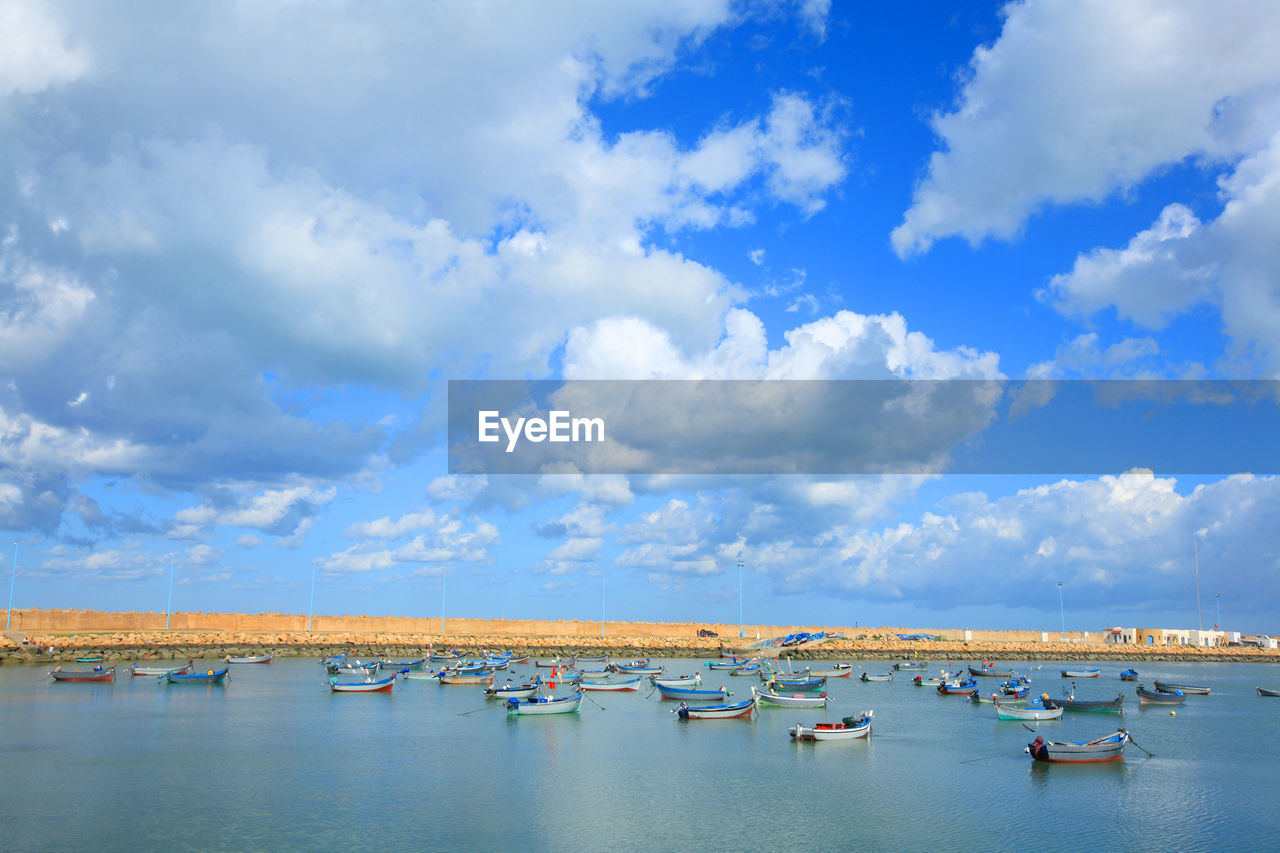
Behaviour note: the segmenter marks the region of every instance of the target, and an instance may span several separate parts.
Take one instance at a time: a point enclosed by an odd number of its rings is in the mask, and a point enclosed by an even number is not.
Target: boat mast
[[[1193,548],[1195,556],[1195,583],[1197,604],[1198,626],[1200,631],[1203,632],[1203,625],[1199,584],[1198,565],[1198,549],[1193,539]]]

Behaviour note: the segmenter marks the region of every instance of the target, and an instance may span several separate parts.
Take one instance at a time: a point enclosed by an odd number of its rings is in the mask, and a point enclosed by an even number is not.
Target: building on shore
[[[1232,641],[1227,632],[1216,630],[1177,629],[1155,628],[1135,628],[1113,627],[1104,632],[1104,641],[1111,644],[1128,644],[1161,646],[1178,645],[1188,645],[1200,647],[1216,647],[1229,645]],[[1239,639],[1237,634],[1234,642],[1238,643]]]

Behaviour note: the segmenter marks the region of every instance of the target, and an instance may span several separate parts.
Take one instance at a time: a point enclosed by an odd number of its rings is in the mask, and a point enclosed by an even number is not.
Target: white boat
[[[839,723],[820,723],[810,726],[797,724],[787,729],[793,740],[819,741],[832,740],[847,740],[867,737],[871,731],[873,711],[869,710],[864,712],[861,718],[846,717]]]
[[[193,669],[193,663],[189,661],[185,664],[178,666],[160,666],[148,665],[140,666],[136,663],[130,665],[131,673],[132,676],[163,676],[170,672],[181,674],[190,673]]]
[[[822,676],[836,678],[846,678],[850,677],[854,668],[852,664],[842,663],[838,663],[827,669],[811,669],[810,674],[815,677]]]
[[[701,675],[698,673],[691,676],[676,676],[672,677],[650,676],[650,682],[655,686],[678,687],[695,687],[701,683]]]
[[[484,692],[487,699],[526,699],[534,696],[538,689],[538,682],[517,685],[508,683],[501,687],[488,687]]]
[[[580,682],[580,689],[586,691],[639,691],[639,684],[643,681],[643,676],[636,676],[632,678],[619,681],[590,681],[584,680]]]
[[[566,713],[571,713],[579,711],[583,698],[583,694],[579,692],[571,696],[559,698],[551,697],[540,698],[534,697],[525,700],[511,698],[507,699],[507,709],[510,714],[517,715],[542,715]]]
[[[753,685],[751,692],[759,705],[773,705],[783,707],[825,707],[829,698],[823,693],[816,696],[798,695],[785,696],[772,692],[761,691]]]
[[[873,675],[864,672],[859,679],[863,682],[891,682],[893,679],[893,673],[889,672]]]
[[[330,680],[331,692],[389,692],[393,689],[396,678],[392,675],[386,678],[377,680],[369,678],[362,682],[338,682],[335,678]]]
[[[270,664],[273,659],[273,653],[259,656],[243,656],[239,657],[233,656],[226,656],[225,661],[232,664]]]
[[[494,680],[494,676],[492,672],[486,673],[470,673],[460,674],[452,672],[443,672],[438,675],[439,684],[444,685],[462,685],[485,684],[493,685]]]
[[[681,719],[719,719],[745,717],[750,717],[755,708],[755,697],[738,703],[703,706],[689,706],[683,701],[679,708],[672,710]]]
[[[1013,706],[1003,703],[996,703],[997,719],[1004,720],[1052,720],[1061,718],[1063,714],[1063,707],[1056,707],[1051,709],[1033,706]]]

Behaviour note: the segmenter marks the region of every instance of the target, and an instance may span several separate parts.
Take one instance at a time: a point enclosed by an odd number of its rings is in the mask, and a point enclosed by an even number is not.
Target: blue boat
[[[1131,669],[1126,669],[1120,673],[1120,679],[1127,681],[1136,681],[1139,675],[1138,671]]]
[[[764,682],[768,686],[772,686],[775,690],[782,688],[793,691],[818,691],[826,686],[826,677],[819,677],[795,679],[775,677]]]
[[[225,667],[221,670],[210,670],[198,673],[180,673],[172,671],[168,672],[163,676],[169,684],[221,684],[228,678],[229,668]]]
[[[695,701],[721,702],[728,698],[730,692],[724,688],[708,690],[668,686],[657,682],[656,686],[663,699],[671,699]]]

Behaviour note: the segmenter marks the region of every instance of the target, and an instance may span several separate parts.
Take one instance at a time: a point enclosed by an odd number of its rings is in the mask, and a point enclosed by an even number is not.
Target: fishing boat
[[[873,710],[866,710],[861,717],[844,717],[840,723],[818,723],[811,726],[797,724],[789,728],[788,731],[793,740],[813,741],[858,739],[867,737],[870,733],[873,714]]]
[[[1256,690],[1259,697],[1280,697],[1280,690],[1257,687]]]
[[[882,673],[877,675],[870,675],[865,672],[860,675],[860,681],[865,682],[891,682],[893,679],[893,673],[891,672]]]
[[[193,670],[193,662],[189,662],[180,666],[162,666],[146,665],[140,666],[135,663],[130,664],[131,676],[162,676],[169,672],[188,673]]]
[[[230,664],[268,664],[272,663],[273,657],[273,653],[259,656],[228,656],[223,660]]]
[[[608,662],[608,655],[600,654],[602,655],[576,655],[574,660],[584,662]]]
[[[1140,684],[1136,690],[1140,704],[1175,705],[1180,705],[1185,703],[1185,695],[1180,692],[1174,693],[1159,691],[1149,691],[1145,689],[1145,686]]]
[[[398,671],[406,669],[413,671],[419,671],[425,668],[427,663],[426,657],[417,659],[405,661],[379,661],[381,668],[388,668]]]
[[[515,656],[508,657],[508,664],[527,664],[530,659],[529,655],[515,657]]]
[[[828,701],[828,696],[824,692],[816,696],[793,695],[789,696],[782,695],[769,691],[762,691],[752,685],[752,694],[759,705],[772,705],[782,707],[825,707]]]
[[[552,658],[541,658],[536,660],[534,664],[536,668],[550,668],[562,666],[563,661],[559,656]]]
[[[539,685],[538,681],[516,685],[508,683],[501,687],[490,687],[485,689],[484,693],[487,699],[526,699],[534,696],[537,692]]]
[[[369,678],[360,682],[340,682],[335,678],[330,679],[331,692],[338,693],[379,692],[389,692],[393,689],[396,679],[395,674],[385,678],[376,680]]]
[[[955,681],[945,682],[937,686],[936,691],[941,695],[969,695],[977,690],[977,683],[975,679],[971,678],[966,681]]]
[[[550,689],[555,689],[558,685],[571,686],[581,684],[583,673],[579,671],[558,671],[553,669],[552,674],[544,681]]]
[[[507,699],[507,709],[509,714],[516,715],[543,715],[579,712],[584,693],[579,692],[570,696],[558,698],[552,697],[531,697],[527,699],[521,699],[511,698]]]
[[[1153,682],[1157,691],[1169,693],[1181,692],[1186,695],[1209,695],[1211,688],[1203,686],[1196,686],[1168,683],[1157,680]]]
[[[917,661],[896,662],[893,665],[894,670],[923,669],[927,667],[927,662]]]
[[[1064,711],[1081,712],[1093,712],[1123,714],[1123,695],[1118,695],[1114,700],[1077,700],[1072,697],[1060,699],[1051,699],[1045,694],[1041,694],[1041,704],[1048,708],[1053,707],[1061,707]]]
[[[771,679],[765,682],[765,686],[774,690],[783,689],[795,691],[809,692],[818,691],[824,688],[826,681],[825,677],[819,678],[809,678],[799,679],[781,678]]]
[[[178,673],[170,671],[163,676],[168,684],[222,684],[228,679],[229,669],[225,667],[216,671],[211,669],[201,673]]]
[[[659,684],[656,686],[663,699],[716,702],[725,700],[732,694],[724,687],[711,690],[705,690],[692,688],[672,687]]]
[[[581,681],[580,689],[586,691],[638,691],[644,676],[637,675],[632,678],[618,681]]]
[[[732,676],[747,676],[758,675],[761,670],[761,665],[758,663],[750,663],[734,667],[729,673]]]
[[[667,677],[656,676],[650,676],[649,681],[655,686],[664,685],[670,687],[692,687],[701,683],[701,676],[699,672],[692,675],[687,675]]]
[[[1126,730],[1119,730],[1112,734],[1088,742],[1060,742],[1046,741],[1040,736],[1032,743],[1027,746],[1026,750],[1035,761],[1066,763],[1091,763],[1123,760],[1123,748],[1129,741],[1129,736]]]
[[[59,666],[49,673],[55,681],[72,682],[109,682],[114,681],[116,668],[114,666],[106,668],[99,666],[91,670],[64,670]]]
[[[485,684],[492,685],[494,681],[494,676],[492,672],[486,673],[460,673],[448,671],[441,671],[437,676],[439,684],[452,686]]]
[[[461,659],[461,655],[454,653],[432,653],[428,655],[431,662],[448,663],[455,662]]]
[[[998,670],[991,666],[984,666],[976,668],[972,666],[968,666],[968,670],[970,675],[978,677],[993,677],[1010,678],[1014,676],[1012,670]]]
[[[651,665],[649,661],[647,659],[629,662],[624,664],[618,663],[611,664],[613,671],[618,673],[648,675],[657,675],[662,673],[664,669],[662,665],[655,666]]]
[[[79,657],[74,660],[80,663],[92,663],[101,662],[105,659],[100,656],[88,656],[84,657]]]
[[[672,711],[681,719],[720,719],[750,717],[755,707],[755,697],[738,703],[703,706],[689,706],[684,702],[677,708]]]
[[[912,679],[911,683],[916,686],[936,686],[942,684],[947,680],[947,676],[939,676],[925,677],[918,674]]]
[[[825,669],[811,669],[810,674],[814,676],[834,678],[850,678],[854,668],[852,664],[844,663],[836,663],[831,668]]]
[[[975,689],[969,695],[970,701],[976,704],[1009,705],[1022,705],[1027,703],[1024,698],[1007,695],[1003,695],[999,693],[983,694],[979,691]]]
[[[365,662],[355,661],[330,662],[326,663],[326,669],[331,674],[344,674],[367,675],[376,673],[381,665],[376,661]]]
[[[996,703],[997,720],[1017,720],[1021,721],[1032,720],[1042,721],[1060,719],[1064,710],[1060,707],[1017,706],[1006,703]]]
[[[998,693],[1002,696],[1014,698],[1021,698],[1027,695],[1030,689],[1030,684],[1026,682],[1005,682]]]
[[[707,662],[705,666],[710,669],[715,670],[734,670],[747,664],[747,661],[734,659],[721,659],[723,660]]]
[[[1096,678],[1100,676],[1100,669],[1093,669],[1071,670],[1061,670],[1061,678]]]
[[[1120,679],[1124,681],[1136,681],[1139,675],[1138,671],[1130,668],[1125,670],[1120,673]]]

